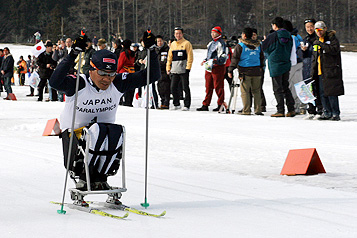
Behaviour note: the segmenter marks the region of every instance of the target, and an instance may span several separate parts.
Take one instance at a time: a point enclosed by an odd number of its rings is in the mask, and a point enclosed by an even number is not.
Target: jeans
[[[12,94],[11,81],[11,77],[4,77],[4,87],[7,93],[8,96],[11,92]]]
[[[322,76],[319,76],[319,80],[320,86],[319,91],[320,89],[320,95],[321,101],[323,108],[323,112],[326,117],[337,116],[341,115],[340,114],[340,112],[338,96],[325,96],[324,93],[323,84],[323,80]]]

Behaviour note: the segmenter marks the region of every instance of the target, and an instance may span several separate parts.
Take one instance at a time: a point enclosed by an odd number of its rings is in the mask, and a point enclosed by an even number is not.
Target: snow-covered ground
[[[266,116],[246,116],[222,114],[211,112],[196,112],[204,97],[204,69],[199,65],[205,54],[206,50],[195,50],[193,68],[190,75],[192,106],[190,112],[150,110],[148,192],[149,212],[156,213],[167,210],[166,216],[160,219],[132,214],[125,220],[115,220],[65,208],[67,215],[57,215],[58,205],[52,205],[49,201],[61,201],[65,174],[63,164],[61,142],[58,137],[42,137],[47,120],[59,117],[64,104],[59,102],[37,102],[35,98],[28,98],[29,87],[13,86],[18,101],[0,101],[0,191],[0,237],[112,237],[116,235],[120,237],[272,237],[277,238],[294,237],[357,237],[357,164],[356,160],[357,96],[357,78],[354,67],[357,61],[357,53],[342,53],[344,79],[346,95],[340,97],[341,121],[305,121],[300,115],[293,118],[270,118],[275,111],[275,104],[270,77],[266,75],[264,89],[268,104]],[[145,130],[145,109],[119,107],[116,122],[125,125],[127,132],[126,163],[128,191],[123,194],[122,202],[138,209],[144,200]],[[311,176],[283,176],[279,175],[290,149],[316,148],[327,173]],[[30,47],[0,44],[0,49],[8,45],[16,62],[20,55],[28,56]],[[88,200],[105,201],[106,195],[88,196]],[[120,175],[109,179],[110,185],[120,185]],[[213,97],[211,109],[215,108],[217,98]],[[121,215],[125,213],[119,211],[109,211]],[[69,181],[67,186],[72,187],[74,182]],[[71,202],[67,191],[66,201]],[[239,98],[238,109],[242,105]]]

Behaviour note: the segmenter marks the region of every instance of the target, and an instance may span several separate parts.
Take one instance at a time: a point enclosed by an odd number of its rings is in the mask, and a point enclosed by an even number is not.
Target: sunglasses
[[[101,70],[97,70],[98,74],[98,75],[103,76],[107,76],[111,77],[116,76],[116,72],[115,71],[113,72],[108,72]]]
[[[315,31],[318,32],[322,31],[324,30],[320,28],[316,28]]]
[[[115,71],[109,72],[105,72],[107,71],[100,70],[96,67],[92,61],[90,61],[90,65],[97,70],[98,74],[98,75],[103,76],[107,76],[112,77],[116,75],[116,72]]]

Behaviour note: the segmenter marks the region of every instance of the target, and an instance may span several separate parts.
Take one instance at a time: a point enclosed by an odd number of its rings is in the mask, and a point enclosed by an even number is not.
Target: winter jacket
[[[214,65],[213,63],[213,67],[219,65],[225,65],[226,62],[228,57],[226,52],[227,52],[226,44],[222,38],[220,38],[216,40],[212,40],[207,46],[208,51],[207,52],[207,57],[203,60],[205,61],[209,61],[207,60],[213,59]]]
[[[4,56],[3,61],[1,65],[1,70],[2,70],[6,73],[2,76],[11,78],[13,77],[14,67],[14,60],[12,55],[11,54],[7,54],[9,55]]]
[[[56,67],[57,63],[56,61],[52,59],[52,52],[48,53],[46,51],[42,53],[38,56],[38,58],[37,63],[39,67],[39,75],[41,79],[49,79],[53,72],[55,67]],[[47,64],[51,64],[51,68],[47,68]]]
[[[308,44],[308,49],[304,51],[303,52],[303,58],[311,58],[313,55],[313,42],[317,39],[316,36],[317,38],[315,31],[312,35],[308,34],[306,36],[303,40],[304,45]]]
[[[227,45],[226,52],[228,56],[225,66],[228,67],[230,66],[232,57],[233,55],[232,49],[231,47]]]
[[[267,36],[266,40],[263,41],[262,46],[263,51],[268,54],[268,66],[271,77],[279,76],[289,71],[291,67],[290,57],[293,44],[291,35],[286,29],[280,29],[272,33]]]
[[[27,73],[27,64],[25,60],[21,60],[18,62],[19,72],[21,74],[23,74]]]
[[[89,75],[90,63],[91,60],[93,55],[96,52],[91,46],[88,50],[87,48],[84,54],[84,64],[82,68],[83,73],[87,76]]]
[[[129,57],[128,58],[124,49],[120,54],[118,61],[117,73],[125,73],[123,72],[133,73],[135,72],[134,67],[135,57],[134,53],[130,50],[128,50],[129,54],[128,53]]]
[[[139,70],[144,70],[146,68],[146,64],[143,64],[139,62],[140,58],[141,60],[145,60],[147,56],[147,51],[148,50],[144,49],[143,50],[138,52],[137,55],[137,57],[135,63],[139,68]]]
[[[313,59],[313,43],[316,39],[316,34],[315,32],[311,35],[307,34],[305,38],[303,40],[304,45],[307,45],[308,43],[307,49],[304,51],[302,51],[303,63],[303,79],[305,80],[311,77],[311,71]]]
[[[236,45],[234,51],[229,68],[228,67],[228,72],[232,73],[234,69],[238,67],[238,69],[240,76],[244,75],[253,76],[262,76],[262,68],[264,65],[264,54],[261,49],[261,45],[259,41],[248,39],[242,40],[242,42]]]
[[[166,69],[167,59],[169,48],[166,42],[165,41],[163,46],[159,48],[158,46],[156,49],[156,53],[158,54],[159,58],[160,65],[161,71],[162,74],[166,74]]]
[[[321,69],[322,73],[324,94],[326,96],[335,96],[344,95],[344,87],[342,77],[341,52],[339,42],[335,35],[337,33],[334,31],[327,31],[324,37],[324,42],[320,42],[319,45],[314,45],[314,62],[313,62],[311,75],[313,80],[318,80],[318,59],[320,56]]]
[[[193,60],[193,51],[192,46],[190,42],[183,38],[182,40],[172,42],[168,55],[166,70],[168,70],[172,72],[170,73],[177,74],[182,74],[186,73],[186,70],[190,70],[192,66]]]

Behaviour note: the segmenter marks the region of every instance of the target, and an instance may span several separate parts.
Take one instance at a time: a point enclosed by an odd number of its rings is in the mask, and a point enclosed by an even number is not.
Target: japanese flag
[[[47,49],[46,48],[41,40],[39,43],[34,46],[31,50],[32,54],[36,57],[37,57],[43,52]]]

